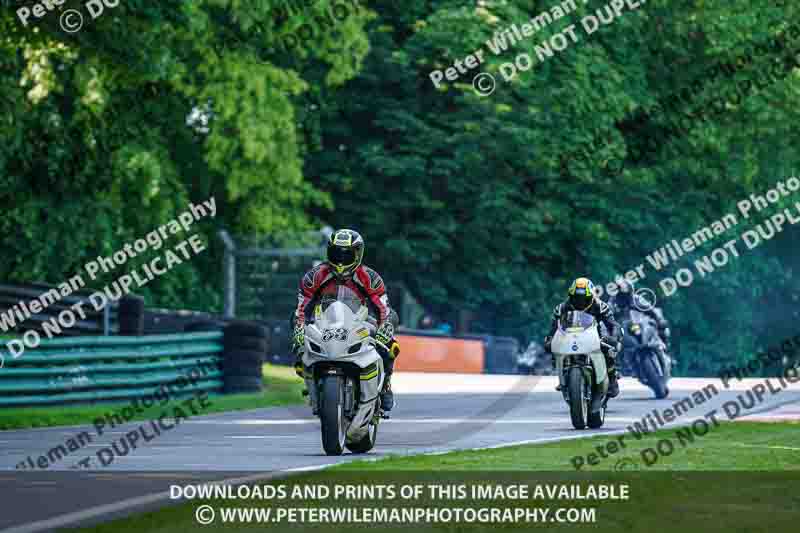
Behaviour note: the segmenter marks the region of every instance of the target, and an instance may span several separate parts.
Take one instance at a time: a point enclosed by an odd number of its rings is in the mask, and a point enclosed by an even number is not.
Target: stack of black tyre
[[[246,321],[231,321],[227,323],[220,321],[196,321],[185,326],[184,331],[189,332],[212,331],[223,331],[223,350],[224,393],[248,393],[259,392],[263,390],[262,366],[266,359],[270,342],[270,333],[268,328],[257,323]]]
[[[257,323],[245,321],[231,321],[224,328],[224,392],[229,393],[247,393],[260,392],[263,388],[262,366],[266,359],[270,342],[270,332],[268,328]]]

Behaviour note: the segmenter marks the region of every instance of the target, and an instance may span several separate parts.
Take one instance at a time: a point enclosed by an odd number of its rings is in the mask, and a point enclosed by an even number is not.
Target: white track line
[[[216,421],[210,420],[188,420],[181,423],[186,424],[200,424],[223,425],[299,425],[316,424],[320,423],[316,419],[300,420],[296,419],[276,420],[270,420],[266,419],[260,420],[252,420],[243,419],[239,420],[220,420]]]
[[[249,435],[247,436],[226,436],[223,438],[238,439],[276,439],[297,438],[293,435]]]
[[[736,446],[752,448],[767,449],[787,450],[796,451],[800,451],[800,448],[794,447],[783,446],[763,445],[751,445],[743,443],[731,443]]]
[[[471,423],[478,424],[545,424],[560,423],[564,421],[563,417],[542,418],[530,419],[516,419],[510,418],[502,419],[480,418],[421,418],[417,419],[391,418],[389,424],[461,424]],[[246,420],[238,420],[214,422],[197,422],[195,423],[230,425],[252,426],[265,425],[300,425],[301,422],[294,420]],[[607,417],[606,420],[613,422],[629,422],[640,421],[642,417]],[[310,425],[319,424],[317,420],[303,421],[302,424]]]

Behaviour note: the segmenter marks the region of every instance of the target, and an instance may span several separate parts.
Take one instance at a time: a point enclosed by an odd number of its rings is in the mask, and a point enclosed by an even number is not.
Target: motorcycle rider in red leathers
[[[369,267],[362,265],[364,242],[360,234],[350,229],[341,229],[331,234],[327,247],[327,261],[318,265],[306,273],[301,280],[298,296],[298,305],[293,315],[292,350],[296,357],[295,370],[299,377],[303,377],[304,369],[301,357],[305,341],[305,332],[304,328],[307,315],[323,297],[336,298],[340,286],[345,286],[359,295],[377,321],[378,327],[375,338],[389,348],[388,352],[379,346],[377,348],[383,360],[385,375],[384,387],[381,392],[381,405],[383,410],[388,411],[393,408],[394,402],[391,384],[394,362],[400,351],[399,345],[394,336],[394,329],[398,321],[396,313],[390,309],[383,281],[380,275]]]

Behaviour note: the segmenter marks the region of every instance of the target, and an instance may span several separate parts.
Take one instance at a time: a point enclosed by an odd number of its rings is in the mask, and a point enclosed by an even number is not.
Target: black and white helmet
[[[350,229],[341,229],[332,233],[329,239],[327,247],[327,261],[331,267],[334,275],[340,278],[347,278],[351,277],[357,268],[361,265],[364,252],[364,241],[360,234]]]

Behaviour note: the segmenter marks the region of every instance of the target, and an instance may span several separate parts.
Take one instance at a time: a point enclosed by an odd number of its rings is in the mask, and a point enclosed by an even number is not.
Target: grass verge
[[[302,402],[303,383],[295,374],[292,367],[264,364],[263,369],[264,390],[260,393],[249,394],[213,395],[210,407],[203,411],[204,414],[297,404]],[[69,425],[91,424],[93,420],[117,409],[129,405],[130,401],[103,404],[24,408],[8,408],[0,409],[0,430],[20,429]],[[157,403],[137,414],[131,420],[147,420],[159,417],[165,406]]]
[[[205,531],[224,532],[257,530],[347,532],[355,527],[380,531],[444,531],[448,532],[545,531],[572,532],[576,530],[681,533],[702,529],[706,533],[796,530],[800,497],[797,493],[800,465],[799,453],[791,450],[800,435],[800,423],[726,423],[665,460],[647,471],[614,471],[604,470],[575,472],[569,462],[570,454],[585,454],[614,436],[604,436],[542,445],[527,445],[491,450],[459,452],[433,456],[396,457],[376,462],[357,461],[323,471],[271,482],[286,487],[286,496],[275,501],[261,498],[226,500],[199,500],[81,530],[96,533],[169,533],[197,531],[196,513],[202,505],[214,508],[215,522],[201,527]],[[440,521],[331,523],[297,515],[288,519],[291,509],[326,510],[330,513],[347,508],[400,511],[405,507],[446,510],[456,508],[477,510],[498,509],[509,514],[518,509],[548,511],[537,520],[494,523]],[[526,484],[531,494],[536,486],[554,487],[627,486],[628,499],[601,498],[595,499],[514,496],[510,491],[498,496],[475,496],[470,486],[494,487]],[[349,486],[398,486],[420,485],[437,489],[414,499],[391,497],[319,498],[306,494],[294,496],[293,488],[309,489],[323,485],[341,488]],[[674,437],[674,431],[661,431],[627,446],[626,455]],[[442,496],[443,486],[464,486],[466,497]],[[591,519],[572,519],[566,511],[592,511]],[[239,507],[243,514],[230,516]],[[227,509],[229,519],[222,518]]]
[[[800,470],[800,423],[725,422],[702,435],[691,432],[690,427],[661,430],[644,436],[639,440],[629,434],[600,436],[541,444],[522,445],[496,449],[456,452],[438,455],[397,456],[378,461],[357,461],[334,467],[342,471],[387,471],[391,470],[454,471],[485,470],[510,471],[526,470],[541,471],[573,471],[578,457],[584,458],[579,471],[640,470],[718,471]],[[612,454],[609,448],[618,450]]]

